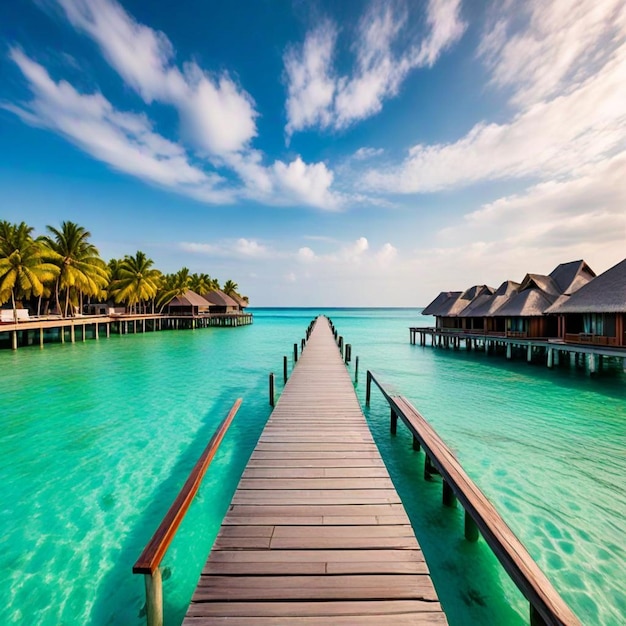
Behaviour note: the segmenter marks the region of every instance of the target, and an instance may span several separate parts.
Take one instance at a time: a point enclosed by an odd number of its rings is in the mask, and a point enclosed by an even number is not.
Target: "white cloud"
[[[288,87],[288,95],[286,105],[288,121],[286,132],[288,137],[296,130],[317,125],[325,128],[330,122],[332,105],[335,89],[335,80],[331,76],[332,59],[337,33],[335,26],[329,22],[324,22],[307,36],[300,52],[294,47],[289,47],[284,56],[284,61]]]
[[[175,106],[180,114],[183,133],[201,149],[218,156],[245,149],[257,133],[255,119],[257,115],[252,98],[225,73],[215,77],[204,71],[193,61],[185,64],[183,72],[173,64],[174,54],[173,46],[165,34],[138,23],[114,0],[58,0],[71,23],[94,39],[111,65],[134,90],[148,103],[154,100]]]
[[[146,116],[116,110],[101,93],[82,94],[65,81],[55,82],[43,67],[30,59],[20,49],[12,48],[9,56],[19,68],[26,79],[34,98],[30,102],[19,105],[3,104],[4,108],[18,115],[26,123],[50,129],[60,134],[91,155],[118,170],[191,196],[202,197],[209,202],[230,202],[233,198],[232,191],[218,187],[224,180],[214,173],[206,173],[191,164],[183,148],[154,132]]]
[[[332,172],[322,162],[307,164],[298,156],[288,164],[281,161],[275,161],[271,171],[279,194],[283,197],[285,202],[293,201],[299,203],[303,203],[320,208],[329,209],[338,209],[341,205],[341,200],[339,196],[331,192],[330,188],[334,177]]]
[[[382,266],[386,267],[390,265],[397,257],[398,252],[396,248],[392,245],[386,242],[376,255],[376,259],[378,263]]]
[[[356,61],[352,75],[339,76],[333,69],[333,60],[337,38],[337,28],[329,21],[307,34],[300,52],[294,47],[289,47],[284,57],[288,95],[286,105],[287,119],[286,131],[288,138],[296,131],[312,127],[340,129],[380,112],[385,100],[395,96],[409,72],[417,67],[432,66],[440,54],[456,42],[462,35],[466,26],[460,18],[460,0],[430,0],[426,10],[426,19],[429,31],[421,46],[404,40],[408,13],[384,2],[373,2],[360,20],[357,30],[358,36],[352,47]],[[402,53],[396,54],[393,49],[402,45]]]
[[[178,245],[181,250],[192,253],[216,257],[231,258],[262,259],[268,259],[279,258],[284,255],[263,244],[256,240],[244,238],[240,238],[235,240],[222,240],[214,243],[192,242],[180,242]]]
[[[352,158],[356,160],[367,160],[383,154],[385,150],[381,148],[377,149],[370,147],[361,147],[354,153]]]
[[[565,93],[550,100],[539,102],[518,114],[508,124],[480,123],[461,139],[450,144],[417,145],[410,149],[408,156],[400,166],[390,170],[369,170],[363,177],[367,188],[403,193],[429,192],[449,188],[457,188],[476,181],[526,177],[548,178],[570,176],[586,165],[608,157],[624,147],[626,138],[626,110],[623,104],[626,100],[626,44],[622,44],[598,73],[573,86]]]
[[[267,247],[254,240],[244,239],[246,238],[239,238],[236,243],[235,250],[239,255],[256,258],[267,256],[271,253],[270,252]]]
[[[417,65],[425,65],[432,67],[442,52],[450,47],[461,38],[467,26],[460,18],[461,0],[429,0],[427,11],[427,22],[430,27],[430,32],[421,45],[415,61]]]
[[[514,103],[526,107],[540,101],[569,91],[571,86],[583,82],[600,70],[623,42],[626,31],[626,6],[622,0],[578,0],[574,2],[547,2],[543,0],[529,0],[523,3],[515,3],[512,11],[510,5],[495,6],[495,13],[482,39],[479,53],[491,71],[493,83],[498,86],[511,88]]]
[[[303,261],[301,262],[308,263],[314,261],[316,258],[314,251],[309,247],[306,246],[299,249],[297,255],[298,260]]]

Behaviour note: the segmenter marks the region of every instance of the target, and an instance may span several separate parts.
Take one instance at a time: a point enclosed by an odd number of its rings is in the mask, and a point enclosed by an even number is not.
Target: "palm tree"
[[[190,288],[191,280],[188,268],[184,267],[175,274],[169,274],[164,276],[162,281],[157,300],[157,306],[161,306],[159,313],[173,298],[182,296]]]
[[[117,303],[124,302],[137,313],[137,305],[144,303],[155,298],[158,291],[161,273],[156,269],[152,268],[154,262],[141,251],[137,251],[135,256],[127,256],[120,262],[111,267],[111,261],[109,266],[116,274],[117,278],[111,282],[109,291]]]
[[[109,283],[109,274],[107,266],[102,260],[96,247],[88,241],[92,234],[83,227],[68,221],[63,221],[60,230],[48,225],[47,229],[53,236],[44,237],[46,244],[60,256],[59,265],[60,271],[57,279],[55,295],[57,307],[60,311],[60,292],[65,290],[65,299],[64,316],[67,316],[70,302],[75,306],[82,305],[83,294],[90,296],[99,296]]]
[[[205,273],[199,274],[195,273],[190,276],[190,289],[202,296],[212,290],[213,279],[209,275]]]
[[[231,280],[229,280],[224,283],[222,290],[225,294],[230,296],[233,295],[237,295],[238,284]]]
[[[0,223],[0,304],[11,299],[14,315],[14,319],[17,323],[17,310],[16,299],[25,295],[42,296],[46,287],[46,283],[54,281],[59,272],[59,267],[50,261],[57,261],[57,255],[51,250],[47,248],[41,240],[34,240],[31,235],[33,229],[22,222],[16,225],[2,219]]]

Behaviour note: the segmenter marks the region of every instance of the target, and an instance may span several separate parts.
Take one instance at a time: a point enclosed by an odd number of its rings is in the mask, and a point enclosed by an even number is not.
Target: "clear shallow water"
[[[143,624],[143,577],[131,575],[132,565],[161,519],[214,430],[237,396],[245,400],[164,563],[166,623],[179,623],[239,477],[268,415],[267,374],[273,370],[281,380],[283,354],[290,356],[311,318],[323,310],[256,310],[254,325],[235,329],[207,329],[118,337],[103,340],[0,352],[0,525],[0,567],[4,583],[0,591],[0,624]],[[626,380],[619,370],[591,379],[576,370],[547,368],[477,353],[451,352],[409,345],[408,326],[432,323],[413,310],[344,309],[326,311],[360,360],[359,398],[364,405],[365,369],[371,368],[413,402],[455,451],[466,469],[491,499],[584,624],[615,625],[625,622],[626,450]],[[388,436],[389,410],[376,390],[367,417],[427,557],[437,589],[452,624],[520,624],[527,621],[528,607],[483,541],[470,545],[463,540],[462,512],[441,507],[441,484],[422,480],[423,456],[411,450],[411,439],[401,425],[395,438]]]

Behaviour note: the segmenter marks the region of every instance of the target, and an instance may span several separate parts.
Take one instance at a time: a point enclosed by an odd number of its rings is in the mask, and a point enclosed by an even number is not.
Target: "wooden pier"
[[[111,334],[122,335],[134,334],[166,330],[193,329],[211,327],[235,327],[252,324],[253,314],[243,311],[238,313],[192,315],[148,314],[130,314],[88,315],[63,318],[59,316],[51,316],[39,318],[27,318],[17,322],[8,322],[0,323],[0,348],[4,346],[16,350],[20,347],[39,345],[42,349],[46,343],[71,343],[104,337],[108,338]]]
[[[318,318],[297,364],[259,440],[236,491],[188,609],[183,626],[226,624],[233,626],[268,625],[369,625],[447,624],[447,620],[441,608],[425,562],[402,503],[393,486],[365,420],[327,318]]]
[[[567,335],[565,340],[554,338],[527,338],[523,333],[486,331],[428,327],[409,327],[409,337],[411,345],[427,346],[427,336],[432,347],[459,350],[463,344],[467,351],[483,351],[487,354],[502,354],[511,360],[515,354],[521,354],[529,363],[538,360],[543,360],[549,368],[558,366],[563,362],[575,366],[586,367],[589,373],[595,374],[602,369],[604,363],[610,359],[616,361],[626,372],[626,348],[617,346],[596,344],[590,335],[588,344],[581,336]]]

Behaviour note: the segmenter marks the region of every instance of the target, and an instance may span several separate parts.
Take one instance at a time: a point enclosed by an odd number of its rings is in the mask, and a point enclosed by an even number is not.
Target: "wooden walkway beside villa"
[[[184,626],[223,624],[237,625],[370,625],[447,624],[447,620],[441,608],[422,553],[400,499],[395,490],[369,430],[327,319],[319,317],[301,356],[257,444],[233,498],[203,572],[184,621]]]

